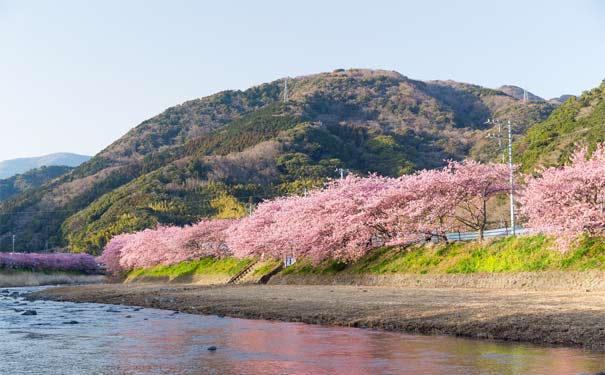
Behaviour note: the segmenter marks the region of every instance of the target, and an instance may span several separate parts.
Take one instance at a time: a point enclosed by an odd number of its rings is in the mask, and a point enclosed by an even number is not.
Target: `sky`
[[[192,1],[114,0],[42,1],[0,0],[0,160],[58,152],[72,152],[93,155],[143,121],[176,104],[227,89],[241,89],[287,76],[291,77],[343,68],[370,68],[394,70],[414,79],[451,79],[495,88],[505,84],[519,85],[544,98],[580,93],[596,86],[605,78],[605,0],[470,1],[453,0],[393,1],[315,1]]]

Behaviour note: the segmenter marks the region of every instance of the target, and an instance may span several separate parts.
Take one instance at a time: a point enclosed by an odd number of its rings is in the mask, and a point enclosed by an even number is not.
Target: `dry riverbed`
[[[443,334],[477,338],[530,342],[539,344],[573,346],[605,352],[605,291],[547,291],[460,289],[434,289],[323,285],[304,286],[296,285],[202,286],[187,285],[181,286],[151,284],[104,284],[96,285],[60,287],[37,292],[33,297],[56,300],[132,305],[167,309],[196,314],[215,314],[235,317],[374,328],[428,334]]]

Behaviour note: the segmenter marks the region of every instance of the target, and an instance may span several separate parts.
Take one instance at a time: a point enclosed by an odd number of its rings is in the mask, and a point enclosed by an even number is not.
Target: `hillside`
[[[501,91],[450,81],[416,81],[392,71],[338,70],[333,72],[289,79],[289,103],[282,103],[284,79],[240,91],[227,91],[178,105],[140,124],[89,161],[53,182],[0,204],[0,247],[6,244],[12,231],[16,230],[19,249],[37,249],[49,240],[50,246],[69,246],[70,250],[98,253],[111,235],[161,224],[186,224],[207,216],[230,217],[245,215],[247,204],[277,195],[302,193],[304,188],[319,186],[327,178],[335,177],[337,167],[364,174],[371,171],[390,176],[443,165],[445,159],[460,159],[469,155],[487,160],[499,155],[494,142],[486,142],[485,135],[492,130],[485,125],[487,118],[514,119],[516,133],[520,134],[533,123],[546,119],[555,106],[545,102],[525,103]]]
[[[45,166],[39,168],[30,170],[24,173],[0,180],[0,201],[3,201],[32,189],[40,186],[56,178],[65,174],[74,168],[63,166]]]
[[[520,87],[512,85],[504,85],[497,89],[519,100],[523,100],[525,95],[527,94],[527,99],[530,101],[545,101],[544,99],[528,91],[527,91]]]
[[[27,172],[27,171],[45,166],[61,166],[76,167],[89,160],[89,156],[67,153],[56,153],[38,157],[22,158],[0,161],[0,179],[3,179]]]
[[[523,170],[528,171],[538,166],[545,166],[560,165],[566,163],[571,153],[578,144],[593,146],[597,143],[605,141],[605,80],[600,86],[589,91],[584,92],[581,96],[569,98],[564,104],[557,108],[547,120],[535,124],[528,129],[526,134],[518,143],[515,148],[515,152]]]

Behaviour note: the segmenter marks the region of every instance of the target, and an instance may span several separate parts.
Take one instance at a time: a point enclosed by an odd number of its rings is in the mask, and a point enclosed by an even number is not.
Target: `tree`
[[[101,257],[101,261],[106,265],[108,271],[115,274],[141,268],[147,268],[159,265],[171,265],[185,261],[211,256],[219,258],[230,255],[226,245],[225,230],[232,225],[233,220],[203,220],[198,223],[190,226],[180,227],[159,227],[155,229],[148,229],[131,234],[124,234],[116,236],[107,244]]]
[[[538,176],[527,176],[525,189],[521,198],[521,213],[528,219],[528,225],[532,230],[555,236],[562,250],[566,251],[580,235],[599,236],[605,235],[605,215],[603,211],[603,202],[605,191],[605,145],[599,144],[590,157],[587,147],[582,147],[576,150],[571,157],[571,164],[566,166],[543,169]]]
[[[447,190],[443,194],[455,204],[456,208],[451,214],[453,219],[478,232],[481,240],[487,225],[487,203],[494,196],[510,191],[509,172],[509,167],[505,164],[488,163],[484,164],[467,159],[462,162],[451,161],[443,171],[450,180],[446,182]]]
[[[282,258],[288,256],[305,257],[316,262],[327,258],[348,261],[359,259],[372,245],[372,241],[379,233],[379,228],[373,225],[375,221],[370,212],[365,209],[366,202],[389,186],[395,180],[376,176],[365,177],[349,176],[344,179],[331,182],[324,189],[313,191],[306,197],[296,196],[281,198],[261,203],[252,216],[244,219],[228,231],[228,244],[236,256],[264,255]]]

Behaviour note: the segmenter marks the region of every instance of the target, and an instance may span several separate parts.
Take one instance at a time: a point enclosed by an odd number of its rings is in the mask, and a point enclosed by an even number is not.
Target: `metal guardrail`
[[[455,232],[451,233],[447,233],[446,238],[450,241],[467,241],[474,240],[479,238],[479,232]],[[507,236],[512,235],[512,228],[498,228],[484,231],[484,238],[504,237]],[[515,229],[515,234],[518,235],[528,234],[530,232],[527,228],[517,227]]]

